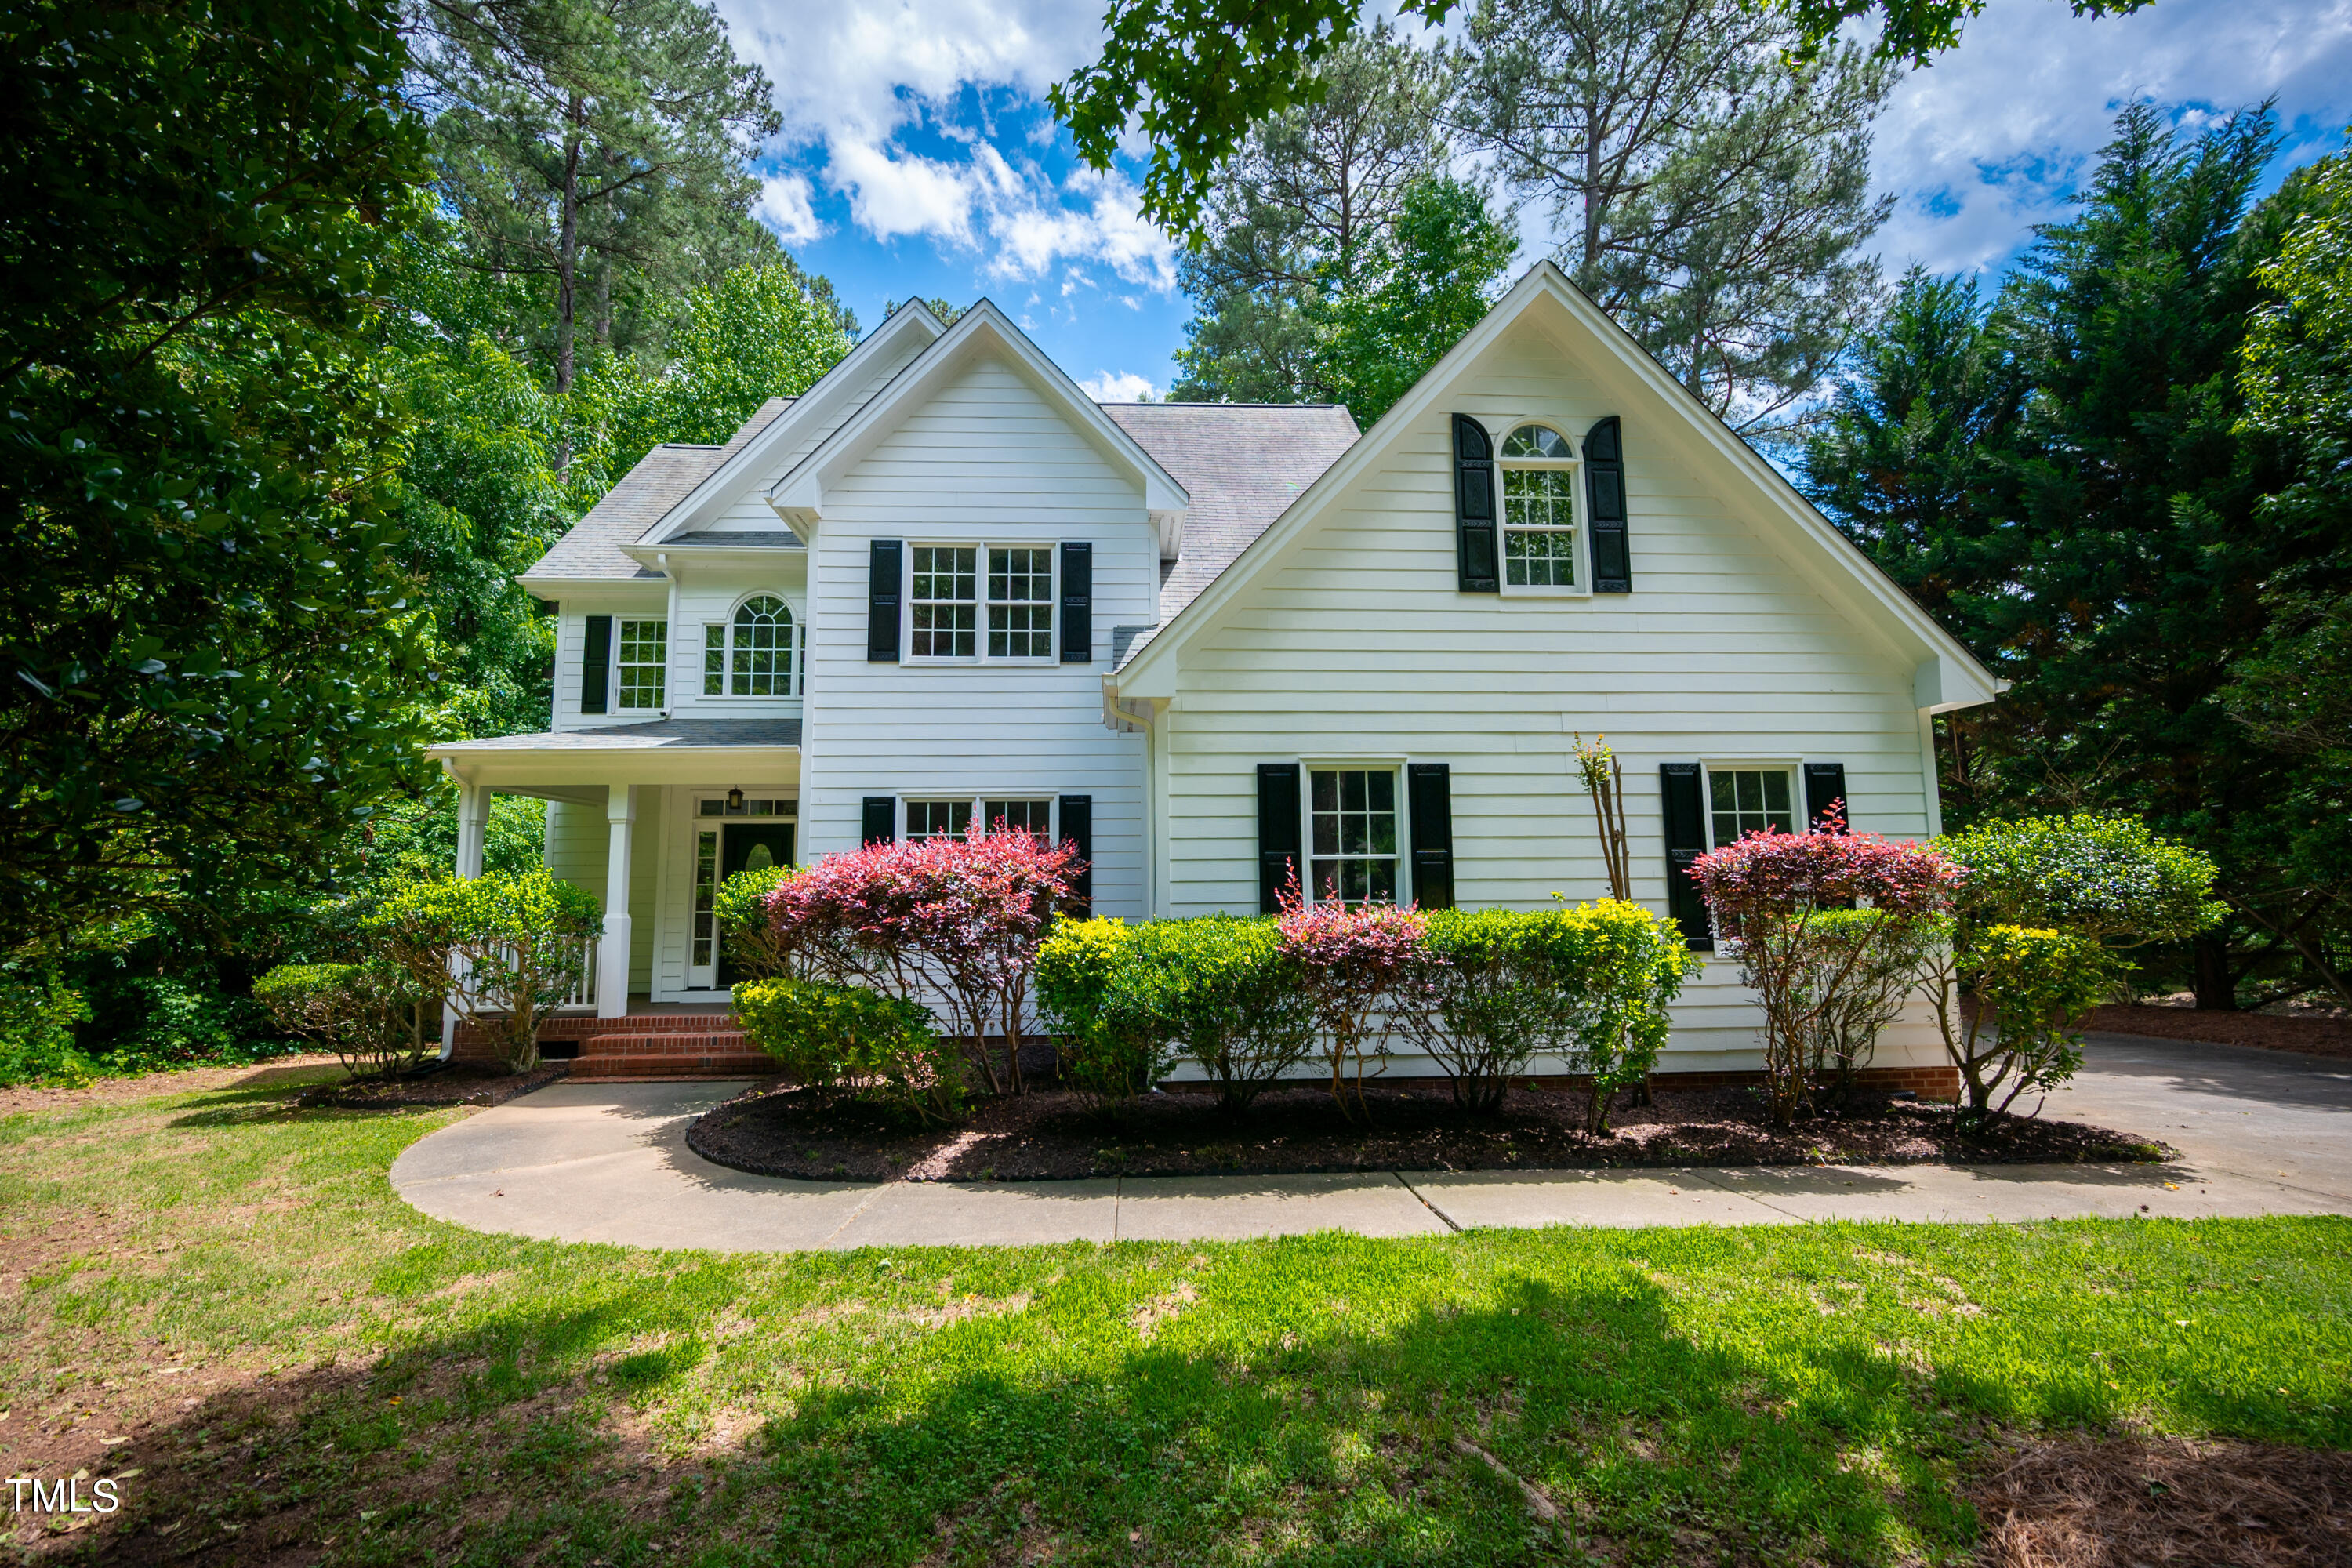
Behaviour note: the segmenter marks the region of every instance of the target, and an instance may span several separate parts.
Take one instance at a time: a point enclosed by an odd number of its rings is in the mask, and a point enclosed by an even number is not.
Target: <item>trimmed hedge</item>
[[[923,1121],[953,1121],[961,1115],[966,1096],[962,1052],[940,1039],[930,1012],[919,1004],[857,986],[782,976],[740,984],[733,989],[734,1011],[748,1037],[806,1087],[823,1095],[850,1090],[870,1101],[899,1107]]]

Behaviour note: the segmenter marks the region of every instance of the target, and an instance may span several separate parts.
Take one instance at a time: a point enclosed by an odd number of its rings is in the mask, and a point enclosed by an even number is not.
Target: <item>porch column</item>
[[[458,822],[456,874],[459,879],[467,879],[480,877],[483,868],[487,824],[492,791],[485,786],[460,783],[459,790]]]
[[[631,935],[629,910],[629,879],[635,805],[635,788],[627,785],[608,785],[608,870],[597,980],[597,1010],[599,1017],[618,1017],[626,1016]]]

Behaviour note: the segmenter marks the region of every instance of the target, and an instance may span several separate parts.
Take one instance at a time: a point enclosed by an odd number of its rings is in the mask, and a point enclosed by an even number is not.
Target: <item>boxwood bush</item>
[[[875,1103],[896,1107],[924,1121],[952,1121],[963,1113],[966,1097],[963,1053],[941,1038],[929,1011],[919,1004],[856,985],[781,976],[739,984],[733,993],[736,1016],[747,1037],[804,1086],[822,1096],[850,1092]]]

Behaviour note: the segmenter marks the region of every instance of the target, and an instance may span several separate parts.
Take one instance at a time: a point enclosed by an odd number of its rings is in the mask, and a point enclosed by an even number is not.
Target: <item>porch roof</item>
[[[637,723],[447,742],[428,747],[426,754],[465,783],[536,794],[538,785],[788,783],[797,779],[802,733],[800,718],[724,720],[668,719]]]

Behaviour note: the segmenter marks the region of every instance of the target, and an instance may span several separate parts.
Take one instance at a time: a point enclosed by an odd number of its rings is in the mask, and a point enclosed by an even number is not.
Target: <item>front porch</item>
[[[629,998],[625,1013],[607,1016],[583,1011],[560,1014],[542,1024],[539,1037],[542,1058],[572,1061],[571,1078],[610,1080],[750,1076],[775,1072],[774,1061],[751,1046],[734,1021],[729,1003],[658,1003],[642,995]],[[486,1031],[460,1023],[451,1029],[448,1056],[458,1062],[491,1062],[497,1058]]]
[[[727,1072],[765,1070],[764,1058],[744,1057],[740,1033],[719,1026],[728,1014],[727,982],[711,907],[717,882],[744,866],[791,862],[797,853],[801,757],[798,720],[661,721],[450,743],[429,749],[461,790],[456,872],[461,879],[481,875],[491,801],[503,793],[548,802],[542,861],[556,876],[597,894],[604,912],[584,982],[541,1032],[555,1055],[575,1043],[581,1060],[607,1074],[611,1058],[675,1055],[725,1060]],[[444,1056],[463,1058],[484,1047],[451,1016],[444,1023]]]

